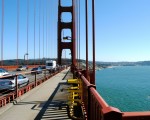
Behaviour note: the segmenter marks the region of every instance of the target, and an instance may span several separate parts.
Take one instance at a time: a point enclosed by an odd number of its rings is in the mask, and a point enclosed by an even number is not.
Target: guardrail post
[[[102,109],[102,115],[103,113],[102,117],[103,115],[103,120],[122,120],[122,114],[120,110],[116,108],[110,106]]]
[[[35,73],[35,87],[37,86],[37,82],[36,75],[36,71]]]
[[[46,70],[44,70],[44,75],[46,81]]]
[[[92,120],[90,119],[91,117],[91,98],[90,100],[91,96],[90,89],[92,87],[96,89],[96,86],[92,84],[91,83],[88,87],[87,85],[88,89],[88,115],[87,113],[88,117],[88,120]]]
[[[18,96],[18,81],[17,76],[19,75],[15,75],[15,80],[16,92],[15,90],[16,94],[16,99]]]

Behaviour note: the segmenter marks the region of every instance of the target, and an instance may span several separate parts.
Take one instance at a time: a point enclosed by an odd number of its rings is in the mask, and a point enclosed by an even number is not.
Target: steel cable
[[[1,66],[3,66],[3,45],[4,31],[4,0],[2,0],[2,20],[1,25],[2,23],[1,28]]]

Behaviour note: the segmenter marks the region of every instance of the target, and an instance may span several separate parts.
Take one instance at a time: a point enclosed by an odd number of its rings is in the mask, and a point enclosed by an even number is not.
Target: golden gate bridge
[[[20,65],[19,60],[19,52],[21,47],[25,47],[26,49],[24,56],[24,64],[28,65],[29,68],[39,66],[44,66],[45,62],[38,62],[43,59],[41,57],[43,53],[43,58],[52,51],[57,51],[57,58],[55,58],[59,66],[56,71],[50,72],[43,68],[44,73],[43,73],[42,77],[37,75],[37,72],[32,77],[33,81],[27,85],[20,88],[17,83],[17,78],[20,73],[13,74],[15,77],[16,83],[15,90],[6,94],[1,94],[0,99],[0,109],[2,109],[8,105],[13,101],[26,94],[38,86],[47,81],[52,77],[57,75],[63,71],[69,66],[62,62],[62,54],[65,49],[69,49],[70,51],[71,59],[70,72],[66,72],[71,75],[71,78],[68,78],[67,83],[70,85],[74,85],[61,89],[67,89],[71,94],[68,98],[68,115],[70,119],[95,120],[150,120],[150,112],[123,112],[116,108],[108,105],[106,102],[96,90],[95,79],[95,0],[84,0],[84,7],[79,3],[82,1],[76,0],[58,0],[57,7],[57,20],[56,25],[57,31],[55,31],[57,34],[57,38],[52,40],[48,42],[49,37],[48,36],[49,32],[48,29],[48,21],[54,17],[49,15],[48,16],[49,10],[54,11],[54,10],[49,8],[51,3],[51,1],[32,0],[34,1],[26,0],[27,1],[14,0],[16,4],[16,51],[16,65],[5,66],[4,61],[4,54],[5,48],[4,44],[5,40],[4,35],[4,31],[6,19],[4,19],[6,14],[5,8],[9,2],[5,0],[1,0],[1,68],[5,68],[9,70],[14,70]],[[26,34],[25,32],[26,40],[26,46],[18,47],[20,46],[19,42],[24,42],[19,39],[20,33],[20,24],[21,6],[21,2],[26,2],[27,7],[26,10]],[[80,63],[80,55],[82,44],[79,42],[83,40],[80,37],[81,33],[80,28],[81,24],[81,16],[85,16],[85,43],[86,67],[87,68],[83,69]],[[89,69],[89,51],[89,25],[91,25],[92,32],[91,34],[92,38],[91,42],[92,42],[92,57],[92,69]],[[28,61],[29,52],[29,46],[30,42],[33,42],[33,51],[34,65],[30,65],[25,60]],[[31,14],[30,16],[31,9],[28,8],[32,8],[33,36],[33,40],[29,39],[29,34],[31,34],[29,28],[31,27],[30,20]],[[57,43],[57,50],[53,50],[51,47],[48,51],[48,44]],[[71,16],[69,21],[64,21],[63,14],[67,14],[72,15]],[[68,7],[62,4],[68,1],[71,3]],[[27,71],[25,72],[20,72],[23,74],[28,75],[32,72]],[[69,35],[63,33],[66,29],[70,31]],[[37,42],[38,42],[38,52],[36,49]],[[91,9],[91,14],[89,14],[89,6]],[[38,26],[36,21],[37,17],[39,22]],[[40,58],[36,59],[37,52],[39,57]],[[85,13],[80,11],[84,8]],[[15,41],[9,41],[10,44]],[[34,119],[42,119],[37,117]],[[89,18],[92,20],[89,22]],[[4,76],[0,78],[6,77],[8,76]],[[8,53],[12,54],[11,51]],[[78,117],[79,112],[80,110],[80,114]],[[32,2],[34,4],[29,4]],[[37,29],[39,30],[37,34]],[[8,35],[10,33],[5,33]],[[36,40],[37,37],[39,41]],[[9,56],[8,54],[5,56]],[[39,10],[39,12],[36,11]]]

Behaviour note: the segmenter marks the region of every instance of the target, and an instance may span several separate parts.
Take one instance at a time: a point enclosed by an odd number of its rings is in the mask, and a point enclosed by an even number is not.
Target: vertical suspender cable
[[[93,84],[95,84],[95,0],[92,0],[92,28],[93,42]]]
[[[48,16],[47,21],[47,25],[48,25],[47,28],[47,33],[49,33],[49,27],[48,26],[50,26],[49,23],[49,0],[47,4],[48,5],[47,8],[47,14]],[[48,48],[49,50],[48,44],[49,46],[49,34],[47,34],[47,58],[49,58],[49,51]]]
[[[75,51],[76,55],[75,55],[77,59],[77,8],[76,10],[77,6],[77,0],[74,0],[74,4],[75,12],[75,35],[76,41],[75,39],[76,44],[75,42],[76,46],[76,50],[75,48],[76,52]]]
[[[41,38],[40,33],[40,17],[41,13],[40,15],[41,11],[41,4],[40,0],[39,1],[39,65],[40,63],[40,36]]]
[[[47,5],[48,5],[46,0],[46,59],[47,57],[47,18],[48,20],[47,13]]]
[[[79,68],[79,63],[80,65],[79,60],[79,51],[80,53],[79,48],[79,0],[78,1],[78,9],[77,7],[78,11],[78,20],[77,18],[78,22],[78,66]]]
[[[18,49],[19,45],[19,14],[20,4],[20,0],[17,0],[17,58],[16,65],[18,65],[18,51],[19,47]]]
[[[77,66],[78,64],[78,0],[76,0],[76,37],[77,49]]]
[[[77,48],[77,52],[78,64],[78,68],[79,66],[79,1],[77,0],[77,45],[78,43]]]
[[[80,67],[80,0],[79,1],[79,69]]]
[[[27,57],[27,65],[28,63],[28,33],[29,21],[29,0],[27,0],[27,55],[26,53]]]
[[[44,63],[44,0],[43,2],[43,65]]]
[[[4,0],[2,0],[2,19],[1,32],[1,66],[3,66],[3,42],[4,28]]]
[[[88,0],[85,0],[85,10],[86,24],[86,28],[85,26],[86,32],[86,77],[89,81],[88,76]]]
[[[36,9],[36,0],[34,0],[34,66],[35,64],[35,21]]]

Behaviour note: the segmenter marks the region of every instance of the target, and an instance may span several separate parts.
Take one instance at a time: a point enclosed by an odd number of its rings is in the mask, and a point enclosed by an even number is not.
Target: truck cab
[[[55,72],[56,70],[56,61],[52,60],[48,60],[47,62],[46,60],[46,69],[50,71],[48,72]]]

